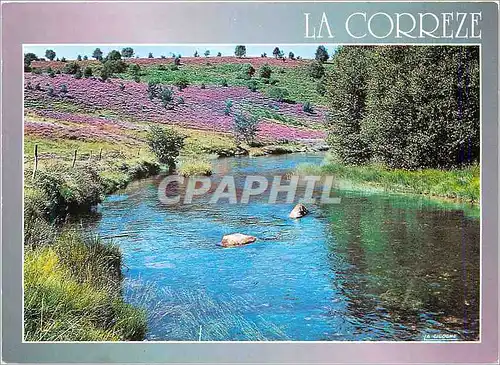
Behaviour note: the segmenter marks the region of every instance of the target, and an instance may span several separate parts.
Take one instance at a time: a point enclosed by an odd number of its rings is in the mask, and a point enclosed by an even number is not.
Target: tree
[[[149,58],[154,58],[152,52],[149,52],[148,57]]]
[[[280,51],[279,47],[275,47],[273,51],[273,55],[275,58],[279,58],[278,57],[280,53]]]
[[[35,53],[27,53],[25,54],[24,55],[24,71],[27,72],[31,71],[31,65],[32,61],[37,61],[39,60]]]
[[[189,82],[185,77],[181,76],[174,81],[174,85],[178,87],[179,91],[181,91],[189,86]]]
[[[100,72],[100,79],[101,81],[105,81],[112,75],[107,67],[103,67]]]
[[[289,93],[287,89],[278,87],[274,87],[269,90],[269,97],[279,102],[287,102],[289,97]]]
[[[84,55],[83,58],[83,60],[88,60],[88,56]]]
[[[321,45],[322,46],[318,46],[318,47],[315,54],[315,59],[319,62],[323,63],[327,61],[329,59],[329,55],[325,47]]]
[[[238,145],[242,142],[246,142],[247,144],[252,145],[255,139],[258,129],[259,122],[258,118],[249,114],[240,112],[234,116],[233,125],[233,132],[236,142]]]
[[[52,61],[56,58],[56,54],[53,50],[49,49],[47,49],[45,53],[45,57],[51,61]]]
[[[266,63],[267,64],[262,65],[259,70],[259,76],[262,78],[268,79],[271,77],[272,71],[271,67]]]
[[[209,49],[208,51],[207,49],[204,53],[205,58],[206,57],[209,57],[210,53]]]
[[[185,136],[170,128],[164,128],[153,125],[151,125],[147,135],[147,142],[151,150],[155,155],[159,162],[167,165],[171,172],[175,167],[176,160],[179,155],[181,149],[183,149]]]
[[[62,57],[61,60],[61,62],[67,62],[66,58],[64,57]]]
[[[181,63],[180,57],[175,57],[174,60],[174,64],[175,66],[179,66]]]
[[[245,56],[246,54],[246,46],[242,45],[237,45],[235,48],[235,56],[239,57],[240,58]]]
[[[293,52],[291,51],[290,50],[288,57],[290,58],[288,59],[294,60],[295,58],[295,56]]]
[[[122,57],[120,52],[116,50],[113,50],[109,52],[104,61],[117,61],[121,60]]]
[[[196,50],[193,55],[195,57],[199,57],[198,51]]]
[[[92,57],[97,60],[100,61],[104,60],[103,59],[103,52],[99,49],[101,48],[96,48],[93,52]]]
[[[218,52],[217,55],[217,57],[222,57],[222,53],[220,52]]]
[[[77,61],[82,61],[82,56],[81,55],[77,55]]]
[[[122,49],[121,54],[124,58],[129,58],[133,57],[134,53],[134,52],[133,48],[129,47],[126,47]]]

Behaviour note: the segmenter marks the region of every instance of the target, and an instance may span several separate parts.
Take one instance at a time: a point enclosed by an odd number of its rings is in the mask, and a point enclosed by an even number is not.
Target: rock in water
[[[223,247],[229,247],[245,245],[256,241],[256,237],[239,233],[234,233],[236,234],[231,234],[223,236],[221,243],[222,248]]]
[[[295,218],[293,219],[301,218],[308,214],[309,212],[306,207],[302,204],[298,203],[293,209],[289,215],[290,218]]]

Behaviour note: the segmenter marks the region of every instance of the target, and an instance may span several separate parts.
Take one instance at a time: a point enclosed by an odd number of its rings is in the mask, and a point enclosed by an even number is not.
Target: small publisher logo
[[[432,341],[448,341],[459,340],[459,337],[455,334],[444,333],[441,333],[437,334],[424,334],[423,336],[423,340]]]

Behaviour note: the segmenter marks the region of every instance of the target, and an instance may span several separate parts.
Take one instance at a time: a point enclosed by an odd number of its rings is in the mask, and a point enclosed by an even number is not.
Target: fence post
[[[74,168],[76,163],[77,153],[77,149],[75,149],[74,152],[73,160],[72,164],[72,168]]]
[[[35,144],[34,151],[34,166],[33,170],[32,179],[34,179],[36,175],[38,164],[38,146],[39,145]]]
[[[99,153],[99,161],[101,161],[102,155],[102,148],[101,146]]]

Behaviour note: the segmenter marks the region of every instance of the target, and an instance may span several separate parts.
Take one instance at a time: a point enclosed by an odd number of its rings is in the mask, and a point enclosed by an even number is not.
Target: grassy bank
[[[78,232],[46,233],[48,241],[25,245],[24,274],[24,282],[25,340],[30,341],[101,341],[124,340],[143,340],[146,330],[146,316],[145,312],[126,304],[121,297],[121,253],[117,247],[92,238],[84,238]],[[40,229],[44,222],[38,222]],[[51,229],[49,225],[45,225],[45,229]]]
[[[323,165],[300,165],[297,169],[297,173],[304,175],[333,175],[338,182],[348,182],[361,189],[365,188],[404,193],[421,194],[436,197],[460,200],[479,204],[480,198],[480,166],[476,165],[460,169],[443,170],[435,169],[427,169],[412,171],[397,169],[389,169],[379,165],[355,166],[347,166],[327,160]]]

